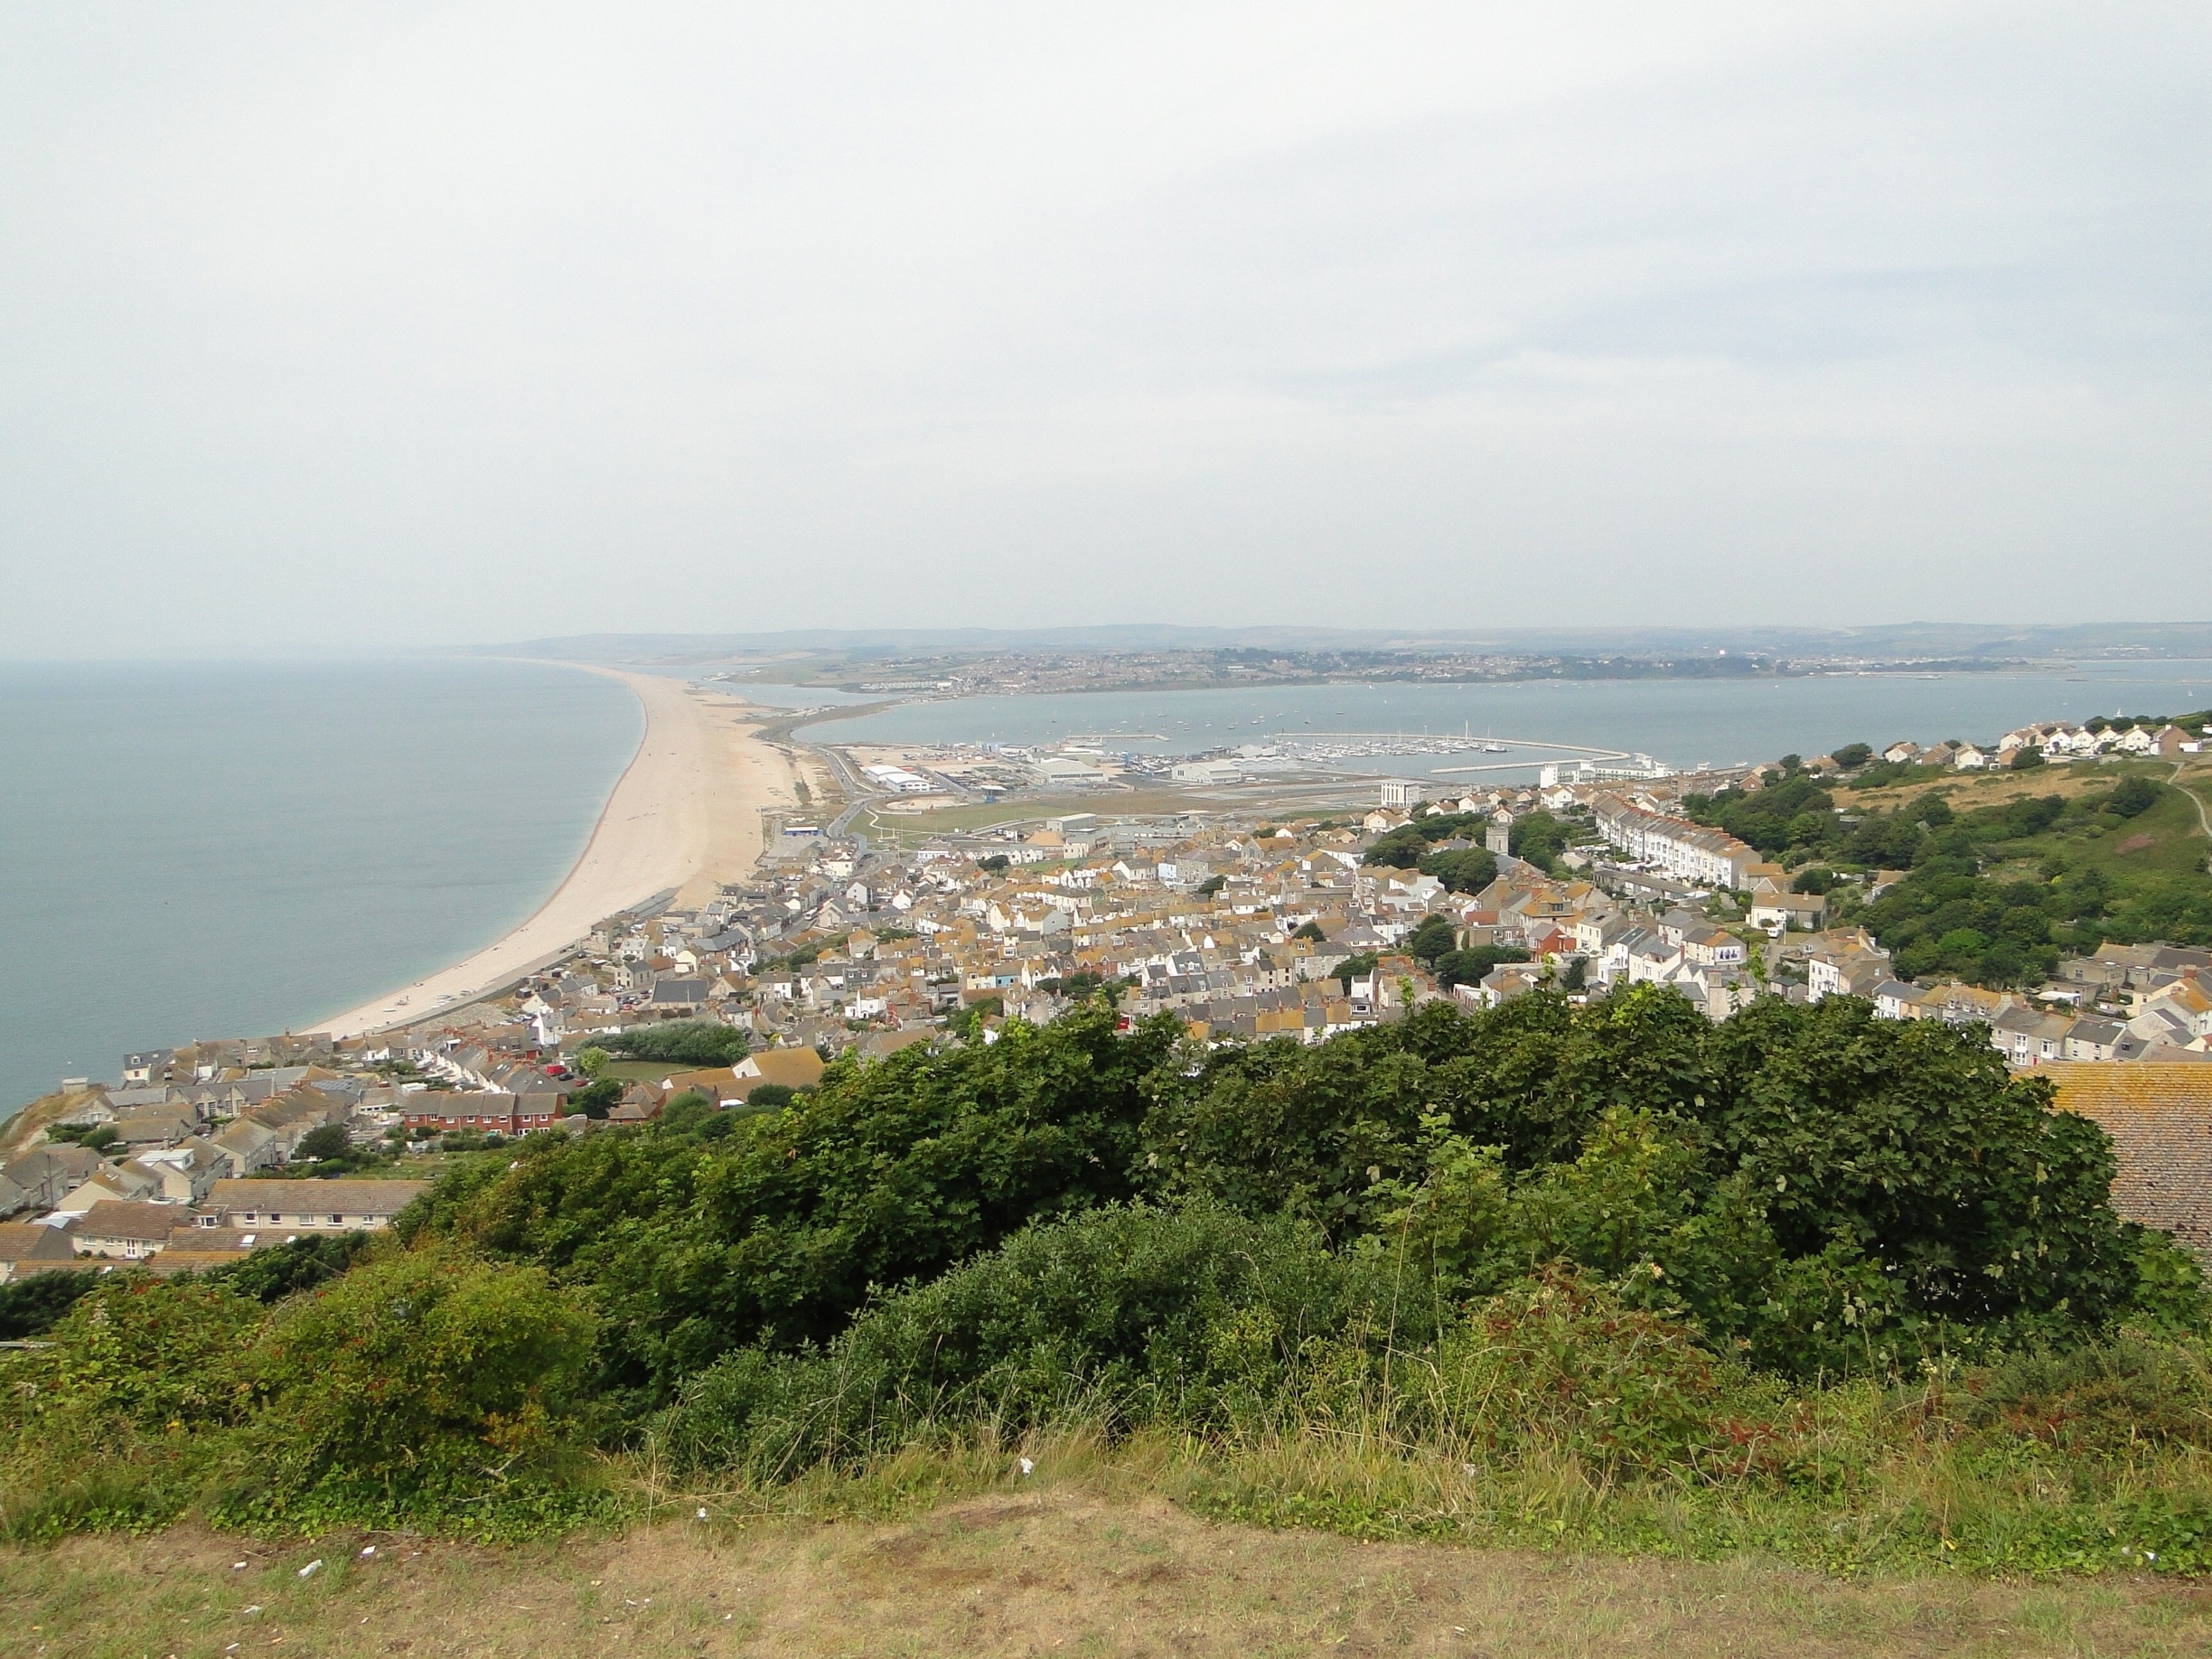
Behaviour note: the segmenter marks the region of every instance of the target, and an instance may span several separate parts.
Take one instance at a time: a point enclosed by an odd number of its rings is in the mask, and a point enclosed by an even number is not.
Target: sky
[[[1223,5],[236,5],[14,0],[0,10],[0,587],[11,622],[0,655],[220,654],[464,644],[576,633],[1158,622],[1394,627],[2171,619],[2212,616],[2212,12],[2187,4]]]

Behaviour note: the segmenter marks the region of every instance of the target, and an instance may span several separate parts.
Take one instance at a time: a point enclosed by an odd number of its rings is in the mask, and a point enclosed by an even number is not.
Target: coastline
[[[776,711],[759,709],[725,693],[698,694],[682,680],[578,663],[561,665],[621,680],[639,698],[647,720],[639,745],[608,797],[584,850],[553,894],[519,926],[462,961],[305,1028],[342,1039],[413,1024],[457,1009],[564,955],[603,918],[666,893],[687,905],[709,899],[723,882],[741,880],[758,860],[761,809],[793,801],[786,757],[755,736],[753,726]]]

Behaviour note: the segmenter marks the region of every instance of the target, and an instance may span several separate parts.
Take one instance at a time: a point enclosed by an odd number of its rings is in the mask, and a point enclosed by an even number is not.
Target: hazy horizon
[[[1837,628],[1923,615],[2057,624],[2198,612],[2212,506],[2212,19],[2199,8],[1882,5],[1794,16],[1761,7],[1122,8],[1091,16],[1017,9],[389,6],[353,14],[259,5],[23,4],[0,14],[0,561],[16,619],[0,659],[263,655],[482,645],[587,634],[1069,626],[1129,618],[1341,629]]]

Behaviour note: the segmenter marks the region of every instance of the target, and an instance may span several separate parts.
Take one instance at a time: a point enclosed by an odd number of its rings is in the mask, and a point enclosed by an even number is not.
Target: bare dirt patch
[[[1850,1583],[1750,1560],[1714,1564],[1476,1551],[1208,1524],[1158,1499],[1113,1500],[1064,1487],[948,1505],[905,1524],[664,1524],[622,1538],[493,1551],[387,1537],[333,1538],[273,1551],[183,1529],[145,1540],[79,1539],[45,1551],[0,1551],[0,1651],[66,1659],[124,1654],[1181,1654],[1789,1655],[1791,1659],[1905,1654],[2196,1654],[2212,1650],[2212,1598],[2190,1588],[2111,1579],[2040,1587],[1946,1577]]]

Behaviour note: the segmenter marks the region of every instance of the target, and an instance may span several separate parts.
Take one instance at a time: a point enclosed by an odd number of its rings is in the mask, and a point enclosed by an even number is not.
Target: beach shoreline
[[[646,717],[639,745],[611,792],[579,858],[546,901],[520,925],[461,961],[314,1025],[311,1029],[339,1040],[425,1022],[453,1012],[561,958],[605,918],[664,895],[685,905],[704,903],[726,882],[743,880],[760,857],[761,809],[792,802],[790,769],[785,755],[753,736],[752,726],[771,715],[723,693],[701,693],[680,679],[567,662],[568,667],[621,680],[639,699]]]

